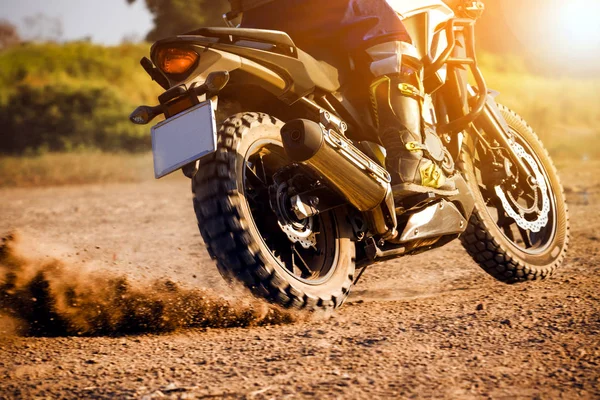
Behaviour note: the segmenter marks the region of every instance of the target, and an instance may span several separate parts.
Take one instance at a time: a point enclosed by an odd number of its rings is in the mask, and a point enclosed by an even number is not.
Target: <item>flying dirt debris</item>
[[[225,299],[207,289],[183,289],[170,280],[157,280],[150,284],[133,283],[124,276],[79,271],[58,259],[44,260],[29,259],[19,251],[19,234],[10,234],[2,239],[0,247],[0,308],[5,315],[0,315],[1,319],[20,333],[33,336],[116,335],[151,332],[156,333],[172,331],[182,328],[203,327],[220,328],[254,326],[289,323],[298,319],[299,315],[284,311],[252,299]]]

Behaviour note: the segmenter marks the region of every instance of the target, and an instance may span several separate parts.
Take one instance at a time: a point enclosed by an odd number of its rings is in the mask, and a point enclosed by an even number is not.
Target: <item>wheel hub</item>
[[[511,146],[514,153],[525,161],[530,167],[535,175],[529,183],[534,191],[533,204],[531,207],[525,207],[518,202],[510,191],[505,192],[501,186],[495,186],[495,192],[500,200],[505,211],[516,223],[521,228],[536,233],[540,232],[549,223],[550,201],[546,180],[535,160],[531,155],[527,153],[524,147],[514,141]],[[525,217],[535,215],[535,219],[532,220]],[[540,194],[541,196],[541,210],[540,207]]]
[[[314,220],[313,216],[300,220],[298,219],[291,209],[291,202],[289,194],[289,187],[287,183],[277,183],[271,187],[271,204],[273,211],[277,214],[278,225],[292,243],[299,243],[303,248],[307,249],[312,248],[316,250],[317,241],[316,236],[313,230]]]

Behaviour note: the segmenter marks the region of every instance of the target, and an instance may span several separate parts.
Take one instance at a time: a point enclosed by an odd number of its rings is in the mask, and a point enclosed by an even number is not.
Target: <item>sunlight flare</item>
[[[560,37],[562,46],[567,45],[569,49],[576,53],[600,50],[600,25],[597,20],[600,16],[600,3],[596,0],[573,0],[563,3],[557,12],[557,21],[556,32]]]

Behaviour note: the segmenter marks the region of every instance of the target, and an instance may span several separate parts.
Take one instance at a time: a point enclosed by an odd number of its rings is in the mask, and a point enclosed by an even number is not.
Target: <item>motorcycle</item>
[[[157,106],[140,106],[130,116],[132,122],[145,125],[161,114],[166,118],[151,129],[156,179],[181,169],[192,182],[193,204],[202,238],[221,275],[227,280],[242,283],[256,295],[287,308],[314,310],[340,307],[364,271],[375,263],[438,248],[458,238],[472,258],[490,275],[507,284],[548,278],[563,262],[569,241],[569,220],[563,190],[553,163],[534,131],[519,115],[495,101],[497,93],[488,90],[476,59],[474,26],[484,9],[482,2],[460,1],[454,8],[439,0],[389,0],[411,35],[425,67],[423,111],[445,146],[438,164],[457,184],[454,194],[442,196],[435,192],[404,193],[391,186],[391,176],[385,167],[386,152],[378,137],[371,99],[355,92],[337,68],[302,51],[285,32],[233,27],[234,12],[224,15],[228,27],[204,28],[154,43],[150,59],[143,57],[141,64],[151,78],[165,89]]]

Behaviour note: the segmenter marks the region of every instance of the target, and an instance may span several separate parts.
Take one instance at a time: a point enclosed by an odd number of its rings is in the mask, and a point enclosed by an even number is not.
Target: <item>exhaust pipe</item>
[[[285,124],[280,131],[284,148],[289,158],[295,162],[304,164],[320,174],[329,184],[331,188],[335,190],[352,205],[360,211],[364,213],[372,229],[378,234],[387,236],[396,234],[396,228],[397,224],[391,187],[391,177],[388,172],[358,149],[347,139],[333,130],[328,130],[316,122],[304,119],[296,119]]]
[[[391,178],[388,172],[371,160],[363,153],[352,145],[348,140],[332,130],[327,130],[317,123],[309,120],[299,119],[286,123],[281,130],[281,135],[286,153],[291,160],[310,166],[321,175],[351,204],[362,212],[373,210],[383,202],[390,187]]]

